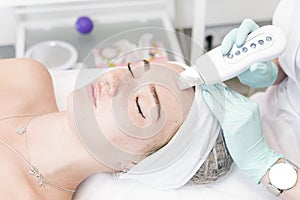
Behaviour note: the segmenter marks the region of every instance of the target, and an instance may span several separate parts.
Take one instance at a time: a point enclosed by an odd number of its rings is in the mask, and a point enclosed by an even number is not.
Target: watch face
[[[296,184],[297,180],[297,172],[293,166],[287,163],[278,163],[271,167],[269,174],[270,183],[274,186],[279,189],[286,190],[291,188]]]

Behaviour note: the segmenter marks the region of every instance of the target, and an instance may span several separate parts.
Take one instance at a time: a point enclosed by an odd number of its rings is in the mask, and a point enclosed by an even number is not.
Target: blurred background
[[[86,58],[92,50],[92,64],[88,66],[98,67],[108,63],[105,59],[113,57],[119,52],[134,46],[138,47],[151,44],[157,47],[170,49],[183,56],[175,58],[166,54],[157,54],[155,59],[176,60],[182,62],[187,61],[192,62],[203,53],[219,45],[226,33],[240,24],[243,19],[248,18],[254,19],[260,25],[271,24],[272,15],[277,5],[280,0],[254,0],[250,1],[242,0],[9,0],[0,0],[0,58],[27,57],[34,57],[41,60],[49,68],[71,69],[84,62],[89,63]],[[227,85],[248,96],[256,90],[241,85],[236,78],[226,82]],[[145,28],[146,27],[160,28],[158,32],[150,29],[146,31],[137,31],[133,34],[127,34],[128,38],[117,37],[108,41],[107,38],[128,30]],[[95,49],[100,43],[105,44]]]

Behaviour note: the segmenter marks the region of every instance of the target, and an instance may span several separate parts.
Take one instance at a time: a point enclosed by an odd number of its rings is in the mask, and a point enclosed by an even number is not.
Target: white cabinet
[[[97,45],[101,45],[107,48],[107,43],[122,39],[126,39],[133,43],[137,43],[139,38],[145,33],[149,33],[153,35],[153,40],[163,43],[163,46],[170,54],[169,60],[183,61],[182,54],[176,35],[171,22],[174,4],[174,0],[146,0],[140,1],[136,0],[122,1],[75,1],[71,3],[68,0],[64,3],[17,7],[14,12],[18,18],[18,24],[16,46],[16,57],[23,57],[27,49],[33,45],[46,40],[61,40],[71,44],[78,50],[79,56],[78,62],[84,62],[86,58]],[[79,16],[88,16],[94,21],[94,29],[90,34],[84,35],[77,32],[74,27],[76,21]]]
[[[27,48],[38,41],[53,38],[55,34],[59,35],[58,39],[72,40],[72,44],[80,47],[79,51],[84,52],[92,48],[93,42],[99,42],[110,33],[112,34],[122,31],[126,28],[126,20],[129,29],[143,26],[148,26],[163,27],[172,30],[174,25],[177,28],[196,28],[193,30],[195,42],[203,43],[204,37],[205,26],[214,26],[239,23],[243,19],[248,17],[258,21],[270,20],[276,6],[280,0],[251,0],[253,1],[239,0],[12,0],[8,1],[0,1],[0,26],[3,28],[0,34],[0,45],[16,44],[17,57],[23,56]],[[80,15],[90,15],[98,25],[93,34],[88,37],[81,37],[72,32],[75,20]],[[166,42],[173,46],[173,50],[180,51],[178,43],[173,34],[170,34]],[[14,8],[19,24],[17,31],[16,25],[12,15],[11,9],[5,7]],[[201,51],[192,47],[192,57],[197,57]],[[87,41],[82,42],[83,38]]]

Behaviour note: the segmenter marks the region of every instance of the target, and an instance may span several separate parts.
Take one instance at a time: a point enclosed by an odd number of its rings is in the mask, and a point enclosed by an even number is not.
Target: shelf
[[[141,36],[146,33],[151,33],[153,36],[152,40],[156,42],[160,42],[166,50],[170,61],[173,60],[183,62],[182,52],[167,10],[165,9],[168,5],[163,4],[171,0],[164,1],[144,1],[137,4],[133,4],[127,3],[125,6],[123,1],[121,5],[117,4],[100,4],[102,3],[85,4],[81,7],[79,4],[67,5],[65,9],[60,5],[58,6],[25,8],[25,9],[20,8],[16,12],[19,16],[18,31],[16,47],[16,57],[23,57],[27,49],[33,45],[43,41],[54,40],[60,40],[72,44],[78,51],[79,55],[78,62],[80,63],[85,62],[91,55],[91,53],[95,47],[103,48],[108,47],[118,40],[126,39],[130,42],[136,44]],[[94,29],[90,34],[82,35],[75,30],[75,23],[78,17],[83,15],[89,16],[92,20],[94,24]],[[90,66],[96,65],[90,62],[89,63]],[[106,11],[111,9],[111,12]]]

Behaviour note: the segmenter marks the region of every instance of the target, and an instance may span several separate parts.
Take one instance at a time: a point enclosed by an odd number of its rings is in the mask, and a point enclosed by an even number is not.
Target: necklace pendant
[[[16,129],[16,134],[17,132],[20,136],[21,135],[26,132],[26,131],[25,127],[20,127]]]
[[[36,177],[39,181],[39,185],[40,187],[43,186],[45,181],[43,175],[42,177],[42,173],[41,175],[37,168],[33,167],[29,170],[29,174],[30,174]]]

